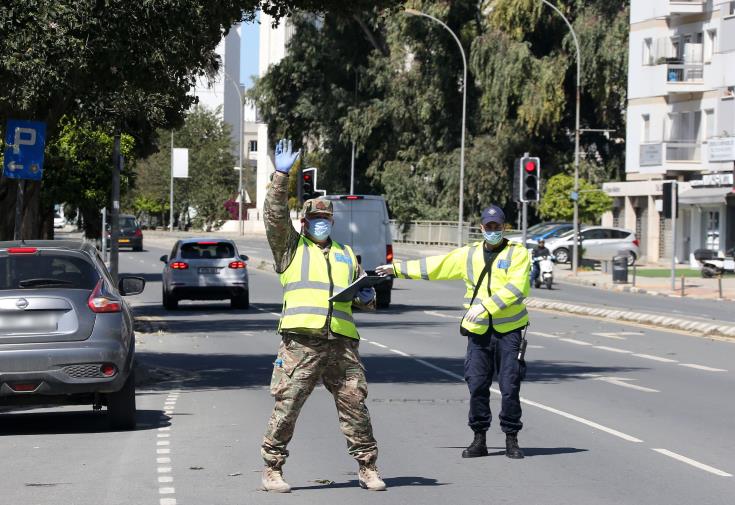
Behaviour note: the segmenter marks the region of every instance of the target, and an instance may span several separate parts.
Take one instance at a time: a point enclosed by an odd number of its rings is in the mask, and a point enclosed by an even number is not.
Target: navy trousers
[[[517,360],[523,328],[502,334],[494,332],[491,328],[487,334],[481,336],[469,335],[465,360],[464,375],[470,393],[469,426],[475,432],[486,432],[491,425],[490,390],[494,373],[497,373],[499,388],[501,392],[501,410],[499,416],[501,429],[505,433],[516,433],[522,429],[520,395],[520,387],[526,371],[525,362]]]

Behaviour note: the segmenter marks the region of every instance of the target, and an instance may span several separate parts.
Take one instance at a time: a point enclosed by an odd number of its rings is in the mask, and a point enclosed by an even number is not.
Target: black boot
[[[524,455],[518,444],[517,433],[506,433],[506,457],[513,459],[523,459]]]
[[[462,457],[465,458],[483,457],[488,455],[486,444],[486,436],[485,432],[476,432],[474,435],[474,439],[472,443],[462,452]]]

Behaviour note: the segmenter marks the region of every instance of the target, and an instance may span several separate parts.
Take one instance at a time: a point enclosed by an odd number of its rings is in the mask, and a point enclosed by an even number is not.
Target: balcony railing
[[[667,141],[656,143],[644,143],[639,146],[639,162],[640,166],[661,166],[666,163],[671,162],[679,162],[700,163],[702,159],[701,156],[701,144],[694,141]]]
[[[704,65],[701,63],[685,63],[681,64],[667,64],[667,83],[677,83],[681,82],[686,83],[695,83],[702,82]]]
[[[703,13],[706,2],[705,0],[669,0],[669,10],[671,14],[690,14]]]

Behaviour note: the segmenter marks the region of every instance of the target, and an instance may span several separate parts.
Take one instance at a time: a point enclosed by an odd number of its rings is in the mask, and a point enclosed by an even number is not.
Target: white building
[[[234,149],[233,154],[237,157],[240,144],[241,127],[240,120],[240,97],[243,92],[240,73],[241,45],[241,24],[234,25],[217,47],[216,52],[220,57],[222,61],[219,73],[211,83],[205,78],[199,78],[194,93],[198,98],[200,105],[211,110],[221,107],[223,119],[230,126]]]
[[[643,259],[653,262],[671,256],[671,221],[661,217],[661,187],[664,180],[678,180],[680,210],[677,225],[676,257],[681,261],[688,261],[692,252],[700,247],[726,251],[735,245],[735,201],[729,198],[733,188],[733,162],[714,147],[730,137],[735,138],[735,1],[711,0],[631,0],[627,125],[626,182],[605,184],[603,189],[615,199],[615,209],[603,217],[603,224],[635,229],[640,240]]]

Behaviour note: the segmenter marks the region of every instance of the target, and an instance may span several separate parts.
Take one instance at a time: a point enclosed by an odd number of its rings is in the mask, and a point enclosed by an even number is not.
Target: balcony
[[[639,147],[639,166],[646,167],[665,166],[665,171],[696,170],[701,170],[702,167],[701,144],[695,141],[667,141],[655,143],[642,143]]]
[[[669,0],[669,11],[671,15],[676,15],[699,14],[704,12],[706,1],[704,0]]]
[[[704,91],[704,82],[703,75],[704,65],[700,62],[695,63],[691,62],[672,61],[666,64],[666,88],[668,93],[685,93],[700,92]]]

